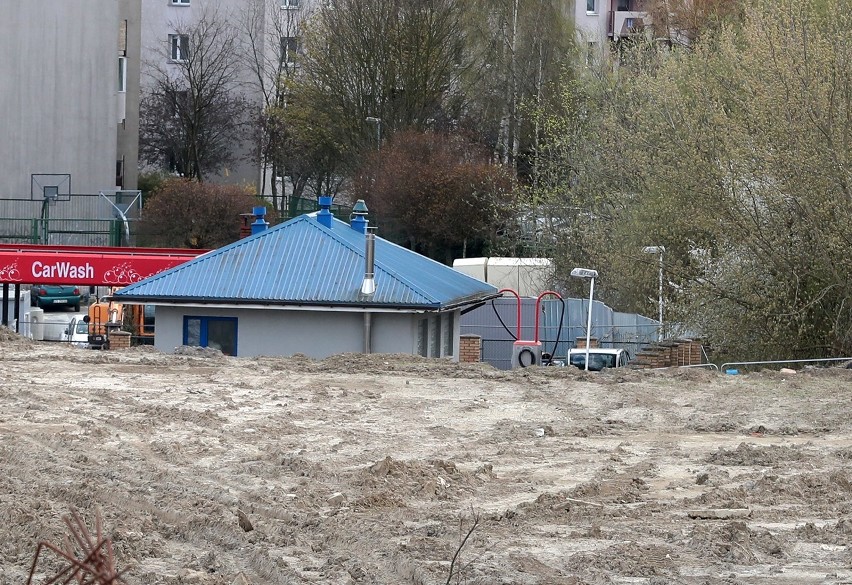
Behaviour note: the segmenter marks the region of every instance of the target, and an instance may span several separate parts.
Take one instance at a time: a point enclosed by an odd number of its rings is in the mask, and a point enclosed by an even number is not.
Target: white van
[[[589,348],[589,371],[600,371],[606,368],[614,368],[627,366],[631,358],[626,351],[622,349],[610,348]],[[586,354],[586,348],[575,348],[569,350],[566,361],[568,365],[578,367],[576,368],[585,369]]]
[[[64,333],[64,341],[70,342],[72,346],[76,347],[85,348],[89,348],[88,338],[89,328],[88,323],[84,322],[82,317],[74,317],[69,323]]]

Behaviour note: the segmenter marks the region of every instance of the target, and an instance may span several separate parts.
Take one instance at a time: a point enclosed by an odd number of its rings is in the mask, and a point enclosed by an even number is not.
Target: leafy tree
[[[188,179],[170,178],[163,182],[158,190],[147,198],[143,215],[138,228],[138,238],[141,245],[159,247],[184,247],[198,249],[210,249],[219,247],[240,239],[240,214],[251,213],[253,207],[265,204],[249,188],[232,185],[203,184]],[[276,217],[274,213],[269,213],[267,220],[274,223]]]
[[[271,200],[273,208],[280,210],[278,187],[275,177],[289,176],[299,194],[303,186],[302,175],[288,159],[298,151],[293,143],[289,125],[283,114],[288,104],[290,82],[297,75],[300,50],[303,14],[305,10],[282,10],[280,0],[250,0],[241,14],[239,25],[246,41],[242,46],[242,60],[251,73],[251,84],[262,98],[262,109],[253,121],[258,134],[256,152],[262,163],[261,185],[267,185],[267,173],[271,174]]]
[[[576,54],[570,17],[566,12],[565,3],[553,0],[473,0],[466,14],[469,20],[466,24],[465,48],[475,65],[466,70],[464,78],[469,99],[463,121],[478,132],[482,139],[493,146],[497,159],[516,168],[524,175],[532,173],[529,153],[534,150],[540,136],[533,110],[548,110],[559,94],[558,83]]]
[[[459,71],[465,67],[458,48],[464,39],[461,17],[465,3],[448,0],[329,0],[319,5],[305,27],[305,54],[301,62],[303,72],[293,85],[292,100],[320,115],[301,119],[303,126],[297,132],[307,138],[316,128],[314,119],[328,124],[318,131],[329,136],[315,143],[335,145],[341,159],[350,168],[357,166],[361,150],[376,148],[376,128],[366,121],[367,117],[379,120],[381,137],[390,137],[396,130],[411,128],[422,130],[458,118],[460,105],[459,90]],[[301,121],[297,115],[292,122]]]
[[[847,265],[852,246],[849,176],[852,128],[852,71],[848,66],[852,48],[846,34],[852,18],[845,0],[760,1],[746,15],[741,26],[722,26],[717,34],[699,37],[689,51],[642,51],[635,68],[619,68],[599,76],[577,108],[565,110],[591,119],[581,126],[574,117],[552,123],[553,128],[599,128],[598,135],[620,137],[621,147],[599,141],[591,152],[578,145],[591,135],[580,131],[561,159],[579,171],[557,199],[568,206],[578,203],[587,221],[573,222],[572,243],[557,260],[565,272],[580,259],[601,271],[601,296],[620,295],[653,314],[656,256],[641,254],[642,245],[665,245],[667,317],[703,333],[719,351],[742,358],[782,358],[826,352],[836,354],[852,350],[852,290]]]
[[[453,258],[482,254],[493,241],[504,216],[504,210],[511,202],[513,184],[510,175],[501,167],[490,164],[488,150],[459,136],[405,131],[394,135],[383,149],[370,155],[356,183],[356,188],[364,197],[385,236],[440,261],[450,263]]]
[[[745,13],[745,4],[738,0],[650,0],[646,8],[652,19],[654,37],[667,39],[684,46],[690,46],[701,36],[713,36],[720,32],[725,24],[741,22]]]
[[[158,168],[166,167],[179,175],[201,182],[206,176],[220,172],[236,161],[236,154],[245,137],[247,100],[238,90],[238,32],[229,24],[227,15],[207,10],[193,23],[177,22],[172,24],[175,31],[166,47],[172,59],[145,64],[145,71],[150,81],[143,93],[140,105],[140,159]]]

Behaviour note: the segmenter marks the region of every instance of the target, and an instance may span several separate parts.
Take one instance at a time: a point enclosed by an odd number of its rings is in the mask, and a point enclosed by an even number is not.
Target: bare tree
[[[162,183],[158,189],[147,198],[145,209],[145,214],[138,226],[139,241],[142,245],[158,247],[184,247],[202,249],[221,247],[238,239],[240,232],[240,215],[263,203],[245,186],[231,185],[203,184],[188,179],[170,178]],[[277,216],[270,214],[267,218],[274,222]]]
[[[479,144],[471,142],[458,135],[446,135],[429,132],[402,131],[394,135],[383,150],[370,155],[355,182],[357,190],[366,200],[372,213],[381,223],[385,236],[435,259],[447,263],[470,252],[478,256],[489,249],[506,208],[511,202],[514,184],[502,166],[491,164],[488,149]]]
[[[175,34],[170,36],[165,46],[169,59],[145,64],[150,83],[142,98],[140,108],[140,157],[146,162],[158,167],[166,166],[171,170],[187,178],[202,181],[207,175],[236,161],[239,147],[245,140],[247,100],[238,90],[238,32],[229,25],[227,17],[215,11],[205,11],[197,21],[192,23],[171,23]]]
[[[533,150],[539,138],[540,130],[531,114],[535,110],[545,109],[557,97],[558,85],[575,50],[570,22],[563,3],[555,0],[472,0],[468,15],[470,19],[468,26],[467,49],[479,66],[469,71],[467,82],[471,105],[468,114],[487,142],[493,146],[496,158],[526,173],[519,163],[526,152]]]
[[[301,49],[301,21],[308,16],[305,7],[283,8],[280,0],[250,0],[240,18],[240,27],[246,41],[242,48],[242,60],[251,73],[250,85],[254,87],[262,97],[262,109],[254,120],[258,135],[256,153],[262,164],[261,184],[265,187],[269,175],[273,207],[280,210],[278,186],[275,178],[288,175],[294,185],[303,185],[306,178],[297,170],[298,165],[287,165],[287,154],[293,150],[288,148],[291,137],[284,117],[278,114],[288,105],[289,83],[298,72],[298,60]]]

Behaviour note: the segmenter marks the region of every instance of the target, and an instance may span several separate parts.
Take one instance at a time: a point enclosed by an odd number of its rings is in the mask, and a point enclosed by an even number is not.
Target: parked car
[[[85,348],[89,348],[89,330],[88,323],[84,321],[82,316],[72,319],[65,330],[64,341],[70,342],[72,346],[76,347]]]
[[[80,288],[72,285],[33,285],[30,292],[31,296],[30,299],[32,307],[38,307],[42,309],[49,307],[72,307],[75,312],[79,312],[82,298]]]
[[[600,371],[606,368],[610,368],[623,367],[628,365],[630,358],[628,353],[623,349],[590,347],[588,351],[589,359],[588,371]],[[566,361],[568,365],[574,366],[581,369],[585,369],[586,361],[586,348],[575,348],[569,350]]]

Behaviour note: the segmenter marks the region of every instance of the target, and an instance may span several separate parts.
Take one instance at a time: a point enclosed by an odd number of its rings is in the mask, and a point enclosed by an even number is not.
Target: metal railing
[[[648,371],[665,370],[675,368],[679,369],[694,368],[709,368],[714,370],[719,371],[719,366],[714,363],[707,362],[709,363],[695,364],[676,366],[668,366],[653,368],[644,368],[644,370]]]
[[[732,366],[750,366],[754,365],[785,364],[810,363],[852,361],[852,357],[841,357],[837,358],[824,358],[802,359],[775,360],[765,361],[755,361],[729,362],[723,363],[720,368],[721,371],[727,371]]]

